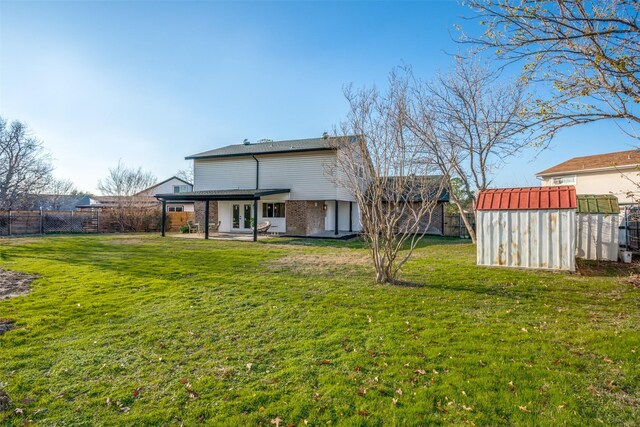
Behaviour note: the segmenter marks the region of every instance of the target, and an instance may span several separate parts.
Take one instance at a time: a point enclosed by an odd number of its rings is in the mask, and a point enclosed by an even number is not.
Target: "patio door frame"
[[[241,201],[243,202],[235,202],[231,204],[231,231],[240,232],[249,232],[253,230],[251,220],[253,216],[253,203],[251,202]],[[236,218],[236,213],[235,209],[237,205],[238,209],[238,214]],[[236,228],[236,219],[238,225]],[[247,218],[247,212],[249,213]]]

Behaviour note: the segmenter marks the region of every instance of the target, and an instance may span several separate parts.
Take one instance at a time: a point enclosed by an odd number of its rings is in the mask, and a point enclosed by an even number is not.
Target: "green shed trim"
[[[590,214],[619,214],[620,210],[617,197],[613,195],[579,195],[577,197],[577,213]]]

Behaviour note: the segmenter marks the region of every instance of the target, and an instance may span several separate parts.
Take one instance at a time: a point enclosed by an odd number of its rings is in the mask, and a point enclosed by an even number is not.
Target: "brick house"
[[[256,233],[253,226],[256,218],[258,224],[268,221],[272,225],[269,231],[294,236],[314,236],[331,237],[355,234],[361,231],[360,210],[353,195],[339,183],[344,179],[338,179],[337,157],[340,149],[334,137],[325,136],[319,138],[251,143],[231,145],[185,157],[194,162],[194,192],[180,194],[181,200],[194,200],[196,221],[203,227],[207,210],[210,224],[219,224],[219,232]],[[178,195],[160,194],[159,198],[166,204]]]

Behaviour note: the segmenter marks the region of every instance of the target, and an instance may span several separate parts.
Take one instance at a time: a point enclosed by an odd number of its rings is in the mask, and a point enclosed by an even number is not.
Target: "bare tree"
[[[19,121],[14,121],[9,124],[4,118],[0,117],[0,209],[12,209],[30,194],[41,192],[50,181],[53,168],[50,157],[45,151],[40,141],[32,136],[27,126]]]
[[[520,152],[523,148],[546,144],[550,135],[528,111],[529,99],[525,86],[521,81],[498,82],[499,74],[478,61],[458,58],[452,70],[447,73],[440,73],[433,82],[424,82],[413,79],[408,118],[408,126],[425,149],[431,161],[435,163],[450,189],[454,188],[459,191],[450,191],[450,198],[460,212],[471,239],[475,244],[476,236],[473,227],[465,213],[465,205],[475,205],[476,193],[490,186],[497,170],[502,166],[507,158]]]
[[[588,2],[579,0],[468,0],[468,4],[478,12],[477,18],[485,28],[484,34],[477,38],[463,35],[462,40],[491,51],[507,63],[518,63],[522,65],[525,80],[549,83],[553,89],[550,99],[538,99],[536,107],[540,119],[553,124],[556,129],[606,119],[626,122],[632,126],[622,128],[627,134],[640,139],[633,126],[640,124],[640,29],[638,22],[640,3],[636,0],[593,0]]]
[[[98,188],[104,196],[132,196],[151,186],[156,182],[156,178],[152,173],[143,171],[140,167],[137,169],[128,167],[119,159],[117,166],[109,169],[109,173],[105,179],[98,182]]]
[[[193,184],[194,182],[194,172],[193,161],[188,167],[184,169],[180,169],[176,174],[175,176],[189,183]]]
[[[76,204],[82,196],[88,194],[78,190],[73,182],[65,179],[56,179],[52,178],[45,188],[43,188],[41,193],[28,195],[20,205],[20,209],[35,210],[43,209],[56,211],[63,210],[74,210]]]
[[[338,147],[336,178],[339,184],[353,194],[359,206],[364,239],[370,249],[378,283],[393,283],[397,281],[400,270],[410,258],[416,246],[426,232],[442,190],[442,180],[430,175],[433,169],[425,162],[424,151],[407,127],[407,80],[391,74],[389,91],[382,93],[375,89],[354,90],[349,87],[344,91],[351,110],[340,131],[345,136],[336,139]]]
[[[110,169],[106,179],[98,181],[98,188],[104,196],[111,196],[112,212],[119,227],[122,232],[131,231],[147,231],[157,216],[157,206],[153,207],[149,201],[143,196],[136,195],[156,183],[156,178],[152,173],[143,171],[141,167],[137,169],[128,167],[120,160],[116,167]]]

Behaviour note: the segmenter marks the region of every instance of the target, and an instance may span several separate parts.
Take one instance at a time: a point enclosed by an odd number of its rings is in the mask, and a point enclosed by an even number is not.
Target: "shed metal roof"
[[[613,195],[577,195],[577,213],[589,213],[612,214],[619,214],[620,210],[617,197]]]
[[[552,186],[548,187],[509,188],[497,189],[489,189],[480,192],[476,205],[476,210],[541,210],[564,209],[576,209],[577,205],[576,196],[576,191],[574,186]]]

